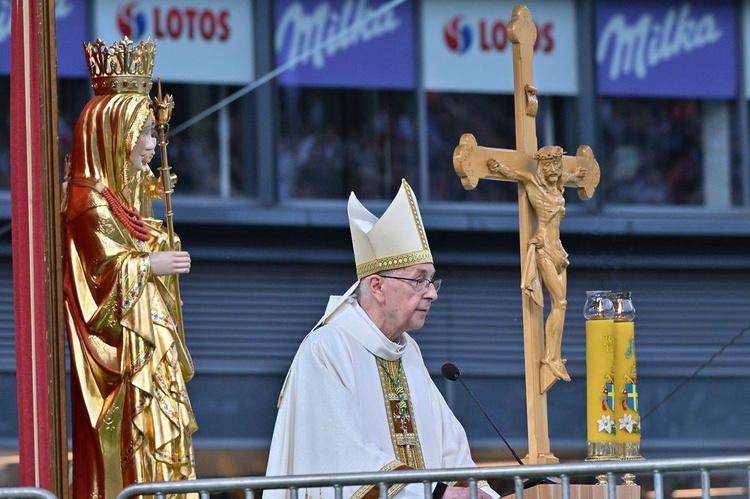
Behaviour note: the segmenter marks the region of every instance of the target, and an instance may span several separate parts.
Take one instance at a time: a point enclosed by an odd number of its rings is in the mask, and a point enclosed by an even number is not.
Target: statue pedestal
[[[588,485],[570,484],[570,499],[607,499],[607,486],[601,485]],[[542,484],[529,488],[524,491],[524,499],[562,499],[562,486],[559,484]],[[641,487],[637,485],[619,485],[616,487],[617,495],[617,499],[640,499]],[[509,499],[515,499],[515,494],[504,496]]]

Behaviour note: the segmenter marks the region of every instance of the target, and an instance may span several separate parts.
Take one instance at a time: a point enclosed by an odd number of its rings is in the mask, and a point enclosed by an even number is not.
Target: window
[[[638,205],[681,205],[723,208],[731,206],[733,197],[732,177],[738,175],[732,171],[732,158],[737,156],[733,149],[730,128],[733,121],[729,103],[724,101],[688,99],[605,98],[600,101],[599,110],[603,136],[602,155],[599,160],[601,165],[606,165],[609,175],[603,177],[605,202]],[[736,204],[739,197],[735,192],[734,199]]]
[[[228,95],[234,88],[212,85],[197,85],[162,83],[162,91],[174,96],[175,106],[170,123],[170,130],[179,132],[170,136],[167,150],[169,163],[178,179],[176,191],[180,195],[194,195],[226,198],[232,196],[256,196],[256,165],[250,159],[252,142],[249,131],[251,120],[243,119],[250,97],[245,96],[189,126],[181,129],[187,122]],[[79,115],[92,95],[89,79],[58,79],[59,121],[58,119],[60,166],[65,155],[71,152],[74,131]],[[9,109],[1,104],[10,100],[6,99],[0,102],[0,114],[3,118],[0,124],[0,189],[9,189]],[[0,77],[0,92],[9,92],[9,77]],[[159,153],[150,164],[157,177],[161,161]],[[150,95],[156,96],[156,88],[152,88]]]
[[[10,89],[10,76],[0,76],[0,190],[10,190]]]
[[[170,166],[179,179],[175,189],[180,195],[187,194],[225,198],[237,196],[256,196],[255,185],[256,166],[251,159],[252,136],[250,129],[252,121],[246,111],[251,96],[245,96],[194,122],[195,117],[218,103],[232,92],[237,91],[235,87],[162,83],[162,91],[174,96],[175,106],[170,123],[170,135],[167,154]],[[154,171],[162,164],[158,155],[151,164]],[[157,95],[155,87],[150,95]]]
[[[429,179],[431,199],[447,201],[517,202],[518,191],[516,182],[494,182],[490,185],[479,185],[477,189],[468,191],[464,189],[453,167],[453,153],[463,133],[472,133],[480,146],[512,150],[516,148],[516,128],[514,112],[514,96],[507,94],[484,94],[429,92],[427,96],[428,127],[427,136],[429,156]],[[577,143],[575,119],[571,118],[575,103],[573,99],[562,97],[541,97],[536,121],[538,146],[553,145],[565,146],[568,142]],[[566,198],[570,197],[569,192],[574,193],[575,189],[566,191]],[[575,154],[576,147],[567,153]]]
[[[278,160],[278,192],[280,200],[297,199],[345,199],[353,190],[360,199],[390,199],[404,177],[413,185],[418,182],[417,131],[415,98],[413,92],[339,89],[318,89],[294,87],[279,87],[281,114]]]

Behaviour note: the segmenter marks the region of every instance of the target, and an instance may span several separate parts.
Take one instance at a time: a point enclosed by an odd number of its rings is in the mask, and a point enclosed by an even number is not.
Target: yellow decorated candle
[[[587,424],[588,460],[604,460],[616,458],[615,436],[617,430],[614,409],[614,345],[613,330],[614,326],[612,304],[605,291],[588,291],[587,302],[584,310],[586,333],[587,412]]]
[[[615,416],[617,423],[616,441],[620,458],[625,459],[640,459],[641,428],[640,423],[634,331],[634,322],[635,312],[629,292],[615,293],[611,296],[615,310],[614,335],[615,348],[614,357],[615,389]]]
[[[612,319],[597,319],[586,321],[586,362],[587,384],[587,441],[592,442],[614,442],[615,424],[613,406],[613,386],[614,378],[613,353],[613,327],[614,323]]]

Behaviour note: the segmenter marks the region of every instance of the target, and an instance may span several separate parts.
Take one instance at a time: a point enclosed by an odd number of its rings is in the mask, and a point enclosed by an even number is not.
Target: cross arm
[[[480,179],[503,180],[515,180],[525,172],[529,173],[535,170],[533,156],[520,151],[494,148],[479,146],[473,134],[463,134],[454,152],[453,159],[454,169],[461,180],[463,187],[468,190],[475,189]],[[599,166],[590,147],[583,145],[578,148],[576,156],[562,156],[564,180],[566,185],[577,188],[579,197],[584,200],[591,199],[600,180],[600,171]],[[487,164],[491,159],[502,164],[504,168],[492,168]]]
[[[460,178],[463,186],[466,190],[475,189],[480,179],[500,180],[504,181],[515,180],[503,174],[500,170],[492,171],[488,165],[488,161],[493,159],[511,170],[516,172],[529,171],[533,168],[533,161],[531,157],[520,151],[479,146],[473,134],[462,134],[458,146],[454,149],[453,162],[455,171]]]
[[[562,160],[563,162],[564,181],[565,185],[576,187],[580,199],[585,200],[591,199],[600,181],[600,170],[599,165],[594,156],[592,149],[586,145],[581,145],[577,150],[576,157],[568,156],[563,156]]]

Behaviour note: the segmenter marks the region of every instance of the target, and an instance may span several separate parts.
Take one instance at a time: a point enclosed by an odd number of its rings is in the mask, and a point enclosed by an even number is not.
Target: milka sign
[[[655,3],[643,1],[627,4],[607,0],[599,4],[597,22],[597,62],[599,74],[599,89],[602,94],[711,97],[728,97],[733,94],[735,81],[734,8],[731,3],[723,1],[706,3],[676,2]]]
[[[289,49],[287,54],[289,60],[297,59],[310,50],[313,64],[316,68],[323,68],[326,59],[340,51],[355,47],[361,42],[366,42],[393,32],[397,29],[401,22],[392,9],[375,16],[372,8],[368,5],[366,0],[360,0],[356,2],[346,0],[340,11],[333,10],[329,2],[319,3],[310,14],[306,14],[302,5],[298,2],[288,7],[278,23],[275,36],[275,46],[277,53],[282,51],[287,40]],[[325,45],[325,49],[312,51],[316,47]],[[302,62],[306,62],[310,57],[305,57]]]
[[[277,66],[293,62],[295,68],[282,74],[278,80],[283,84],[334,86],[364,86],[413,87],[413,41],[411,1],[390,9],[381,9],[386,2],[379,0],[312,0],[291,2],[287,0],[276,2],[275,49]],[[408,78],[390,72],[404,70]],[[372,79],[384,81],[378,83]]]

